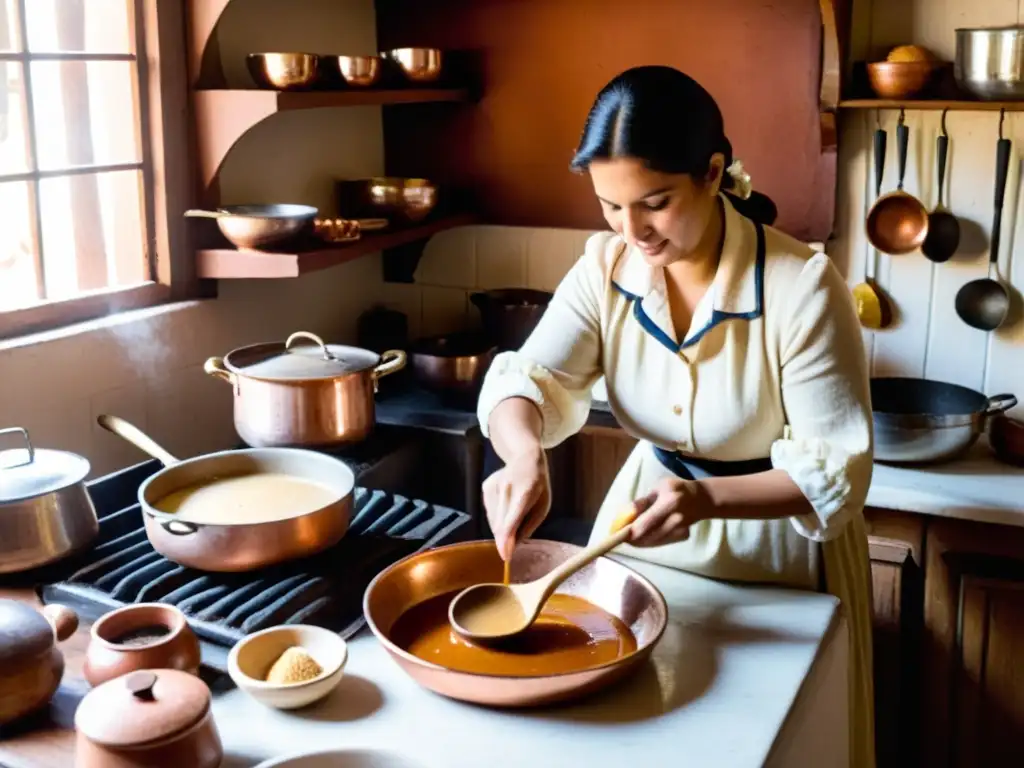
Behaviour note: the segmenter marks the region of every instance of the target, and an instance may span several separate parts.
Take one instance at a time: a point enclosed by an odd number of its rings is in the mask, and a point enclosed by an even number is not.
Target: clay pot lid
[[[194,675],[170,669],[136,671],[113,679],[99,685],[84,697],[75,714],[75,727],[92,742],[111,747],[136,747],[162,740],[185,731],[197,723],[206,713],[210,705],[210,691],[204,682]]]
[[[27,605],[14,600],[2,599],[0,603],[0,667],[13,663],[29,659],[49,650],[54,644],[54,632],[49,622],[37,611]]]
[[[379,364],[380,356],[375,352],[361,348],[341,345],[327,344],[316,335],[306,332],[296,332],[289,337],[287,341],[259,344],[234,350],[228,354],[224,361],[227,368],[233,372],[258,379],[281,381],[297,381],[335,378],[371,369]],[[314,344],[295,344],[298,339],[310,339]]]

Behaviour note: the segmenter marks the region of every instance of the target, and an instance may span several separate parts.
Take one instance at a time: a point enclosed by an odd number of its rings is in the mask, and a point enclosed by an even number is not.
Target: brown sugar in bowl
[[[133,671],[145,669],[173,669],[197,675],[201,661],[200,644],[181,611],[172,606],[159,603],[141,603],[126,606],[107,613],[94,623],[83,669],[86,680],[93,686]]]

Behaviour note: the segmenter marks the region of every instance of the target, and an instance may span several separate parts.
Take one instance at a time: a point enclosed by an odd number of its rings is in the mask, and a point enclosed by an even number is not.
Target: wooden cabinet
[[[1024,764],[1024,667],[1018,660],[1024,645],[1024,529],[933,518],[928,525],[924,615],[925,635],[922,647],[924,674],[922,679],[923,715],[920,764],[941,768],[1018,766]]]

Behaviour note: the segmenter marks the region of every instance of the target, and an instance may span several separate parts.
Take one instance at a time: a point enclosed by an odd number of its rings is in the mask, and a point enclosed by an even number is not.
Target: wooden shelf
[[[414,88],[410,89],[379,89],[324,91],[280,91],[256,89],[222,89],[198,90],[193,92],[197,130],[200,179],[204,193],[210,189],[226,156],[237,141],[254,126],[278,112],[307,109],[468,101],[471,97],[468,88]],[[217,200],[206,200],[204,204],[215,205]]]
[[[283,253],[256,251],[242,251],[230,248],[198,250],[196,267],[197,276],[206,279],[271,279],[294,278],[310,272],[326,269],[369,254],[426,240],[441,231],[473,223],[477,218],[471,214],[456,214],[390,232],[367,233],[357,242],[293,253]]]
[[[847,99],[839,102],[838,109],[895,109],[918,110],[985,111],[1024,111],[1024,101],[994,101],[925,99],[919,100],[860,99]]]

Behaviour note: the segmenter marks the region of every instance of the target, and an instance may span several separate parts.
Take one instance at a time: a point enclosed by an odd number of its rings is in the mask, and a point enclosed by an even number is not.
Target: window
[[[170,130],[183,136],[187,127],[167,125],[167,96],[180,97],[184,115],[184,69],[182,19],[168,20],[168,7],[182,5],[165,2],[158,18],[157,0],[0,0],[0,323],[0,338],[168,300],[173,295],[167,245],[168,199],[167,188],[158,193],[154,178],[164,182],[171,161],[159,139]],[[167,84],[176,85],[181,93],[170,94]],[[161,39],[175,40],[177,44],[160,45]]]

